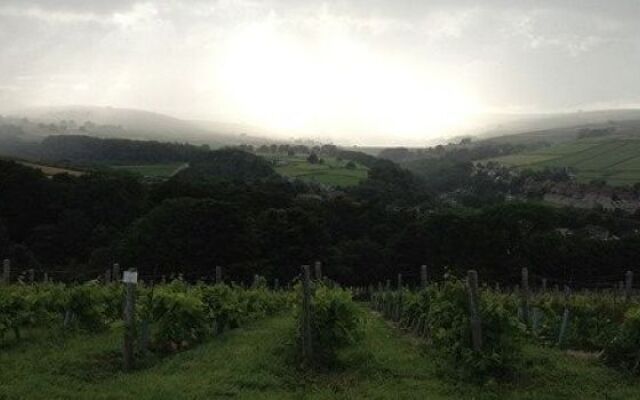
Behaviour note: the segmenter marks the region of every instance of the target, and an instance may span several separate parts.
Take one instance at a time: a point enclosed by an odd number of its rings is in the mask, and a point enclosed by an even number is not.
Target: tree
[[[250,153],[235,149],[224,149],[211,152],[204,158],[190,163],[190,167],[178,173],[177,177],[181,179],[196,181],[206,179],[215,178],[227,180],[254,181],[274,176],[275,172],[269,162],[263,158]]]
[[[319,159],[315,152],[313,152],[307,157],[307,161],[311,164],[315,164],[319,163]]]
[[[143,273],[154,274],[184,272],[189,279],[212,273],[215,264],[229,266],[251,261],[255,255],[254,239],[248,221],[243,217],[242,212],[231,205],[211,200],[183,198],[166,201],[136,222],[128,231],[119,247],[122,258],[127,264],[138,267]]]

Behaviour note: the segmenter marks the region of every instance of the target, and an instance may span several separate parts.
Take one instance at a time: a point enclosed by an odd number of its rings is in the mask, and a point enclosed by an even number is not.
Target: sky
[[[640,100],[640,5],[639,0],[476,0],[352,0],[330,1],[276,0],[160,0],[156,1],[94,0],[0,0],[0,110],[35,106],[94,105],[145,109],[183,118],[248,124],[287,136],[319,136],[353,141],[414,140],[453,134],[487,113],[536,113],[639,106]]]

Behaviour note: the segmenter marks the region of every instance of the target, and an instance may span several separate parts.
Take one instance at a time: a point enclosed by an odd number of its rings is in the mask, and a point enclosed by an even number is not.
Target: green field
[[[531,345],[525,353],[531,369],[509,385],[490,384],[483,386],[455,382],[436,373],[435,363],[418,340],[386,322],[373,312],[367,312],[365,339],[360,343],[339,353],[339,364],[330,371],[301,371],[291,359],[294,345],[289,338],[295,328],[293,317],[287,315],[266,319],[249,326],[224,333],[195,348],[153,361],[130,374],[121,372],[120,361],[122,331],[116,327],[102,334],[49,337],[25,337],[22,343],[0,348],[0,399],[54,400],[59,399],[280,399],[423,399],[446,400],[470,399],[483,400],[496,399],[533,400],[640,399],[640,387],[634,379],[598,365],[594,358]]]
[[[176,173],[180,169],[185,166],[185,163],[168,163],[164,164],[153,164],[137,165],[115,166],[111,167],[116,169],[128,171],[141,176],[150,177],[169,177]]]
[[[311,164],[307,162],[306,157],[301,156],[261,155],[264,157],[282,163],[286,163],[286,165],[275,165],[275,171],[284,176],[332,186],[344,187],[356,185],[368,177],[368,169],[362,165],[356,164],[356,169],[349,169],[345,167],[349,160],[338,160],[332,157],[326,157],[323,164]]]
[[[578,181],[583,182],[588,182],[595,179],[602,179],[613,185],[631,185],[640,182],[640,140],[620,139],[611,139],[607,140],[581,140],[553,146],[539,150],[490,159],[508,166],[537,169],[548,167],[569,167],[575,171]]]

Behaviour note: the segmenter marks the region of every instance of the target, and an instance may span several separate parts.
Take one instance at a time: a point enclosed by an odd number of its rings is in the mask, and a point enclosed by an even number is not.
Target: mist
[[[549,113],[608,108],[631,108],[640,105],[640,76],[633,66],[640,65],[640,4],[635,1],[532,1],[514,2],[494,0],[480,3],[462,0],[421,2],[352,0],[336,2],[260,1],[157,1],[1,0],[0,5],[0,112],[9,113],[32,107],[78,105],[109,106],[153,111],[188,120],[202,120],[254,126],[276,137],[320,137],[343,143],[373,144],[420,143],[439,137],[455,136],[488,122],[487,117],[494,114]]]

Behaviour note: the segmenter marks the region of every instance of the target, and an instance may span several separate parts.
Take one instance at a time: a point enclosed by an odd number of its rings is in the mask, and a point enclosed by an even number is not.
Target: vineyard
[[[214,282],[187,282],[179,277],[160,284],[138,281],[136,271],[125,271],[122,277],[117,266],[106,277],[83,283],[4,281],[0,297],[0,398],[160,398],[259,398],[298,398],[303,395],[312,398],[424,398],[425,394],[440,398],[596,398],[627,399],[640,397],[640,304],[635,300],[632,273],[626,274],[624,285],[609,289],[572,292],[570,288],[529,287],[529,272],[524,268],[519,286],[509,289],[485,285],[474,270],[463,279],[447,274],[439,281],[427,281],[427,266],[420,268],[417,282],[404,282],[401,274],[393,288],[390,281],[366,287],[344,288],[322,275],[322,264],[316,263],[315,270],[303,265],[299,277],[285,287],[256,275],[251,285],[222,282],[221,269],[217,268]],[[33,373],[38,377],[39,387],[31,387]],[[581,378],[582,373],[590,376],[590,383]]]

